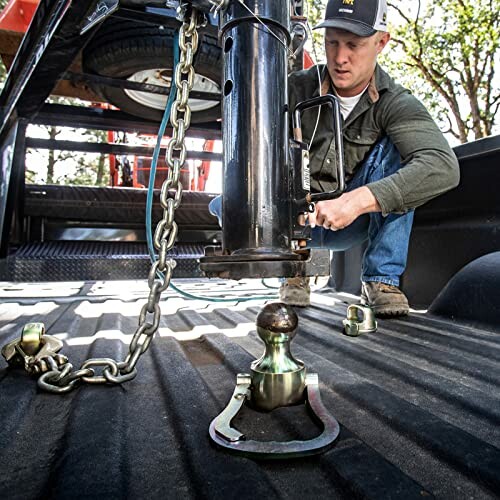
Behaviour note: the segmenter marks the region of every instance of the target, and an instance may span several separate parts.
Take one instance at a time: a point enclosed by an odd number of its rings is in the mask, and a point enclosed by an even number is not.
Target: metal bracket
[[[94,11],[88,16],[87,15],[86,21],[81,30],[79,35],[82,35],[105,19],[118,10],[120,4],[119,0],[101,0],[97,5]]]
[[[312,439],[304,441],[297,440],[285,442],[247,440],[245,435],[230,425],[232,421],[243,407],[244,403],[249,399],[251,391],[251,377],[247,374],[238,374],[236,387],[227,406],[211,423],[209,430],[210,437],[218,445],[232,452],[247,455],[253,458],[272,459],[300,457],[316,454],[326,451],[334,442],[338,436],[340,429],[337,420],[331,416],[321,401],[318,378],[318,374],[306,374],[304,401],[310,411],[312,417],[323,429],[320,435]]]
[[[238,254],[232,255],[208,255],[213,250],[209,247],[205,248],[206,255],[200,259],[200,269],[209,277],[216,277],[236,280],[250,278],[290,277],[307,276],[328,276],[330,272],[330,254],[328,249],[308,249],[297,254],[298,259],[286,260],[278,255],[271,259],[266,254],[258,255],[249,254],[245,255]]]
[[[55,337],[45,334],[45,328],[43,323],[29,323],[24,326],[21,337],[6,344],[1,350],[1,354],[11,366],[23,366],[28,373],[38,373],[48,371],[52,365],[46,363],[46,357],[51,357],[57,365],[61,365],[67,362],[67,356],[56,354],[63,348],[63,342]]]
[[[364,333],[371,333],[376,331],[377,327],[377,322],[375,318],[373,310],[368,306],[364,306],[356,304],[350,304],[347,309],[347,317],[343,320],[344,332],[346,335],[354,337]]]

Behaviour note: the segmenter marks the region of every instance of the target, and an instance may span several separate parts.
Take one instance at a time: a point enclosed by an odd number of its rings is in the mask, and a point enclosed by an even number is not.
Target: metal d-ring
[[[239,374],[237,378],[237,384],[230,401],[226,407],[211,423],[209,430],[210,437],[218,445],[232,452],[247,455],[253,458],[274,459],[300,457],[324,452],[332,445],[339,434],[340,429],[337,420],[331,416],[323,404],[320,396],[318,374],[306,374],[304,400],[312,417],[323,429],[320,435],[312,439],[304,441],[295,440],[286,442],[272,441],[263,441],[247,440],[244,434],[231,426],[232,421],[243,407],[245,402],[249,398],[251,386],[251,376],[246,374]]]

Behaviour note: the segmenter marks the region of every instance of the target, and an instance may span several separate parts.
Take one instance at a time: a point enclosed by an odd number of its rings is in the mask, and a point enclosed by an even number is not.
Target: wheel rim
[[[149,69],[136,72],[128,78],[129,81],[148,84],[152,84],[164,87],[170,87],[172,76],[172,71],[165,69]],[[124,89],[125,94],[134,101],[146,107],[160,110],[164,110],[168,96],[165,95],[127,89]],[[220,93],[220,86],[215,82],[209,78],[195,73],[193,91],[213,93]],[[199,99],[189,99],[189,104],[193,113],[207,110],[217,106],[218,101],[210,101]]]

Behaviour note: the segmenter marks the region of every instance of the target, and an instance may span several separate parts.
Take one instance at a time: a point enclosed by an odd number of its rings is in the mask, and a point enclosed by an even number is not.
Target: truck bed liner
[[[340,334],[347,303],[356,298],[323,289],[313,294],[313,306],[299,310],[300,329],[291,349],[305,363],[309,371],[319,373],[323,401],[342,426],[337,444],[324,455],[285,461],[256,461],[229,454],[213,446],[208,436],[208,425],[226,404],[234,388],[236,373],[249,371],[250,362],[262,353],[262,344],[255,332],[254,319],[264,301],[242,302],[243,297],[274,293],[254,280],[236,281],[180,280],[175,283],[193,294],[232,297],[234,302],[212,303],[182,298],[169,290],[161,301],[162,317],[159,334],[138,363],[138,377],[120,387],[83,386],[63,397],[39,392],[35,381],[21,370],[8,369],[4,360],[0,360],[0,498],[272,498],[496,498],[500,493],[500,337],[497,332],[476,329],[416,312],[404,319],[380,320],[378,332],[353,339]],[[148,289],[144,282],[3,283],[0,287],[0,344],[16,338],[25,322],[44,321],[49,333],[65,340],[64,352],[76,367],[89,357],[110,357],[121,360],[125,355]],[[236,424],[251,437],[282,439],[311,437],[315,431],[302,406],[260,414],[247,409]]]

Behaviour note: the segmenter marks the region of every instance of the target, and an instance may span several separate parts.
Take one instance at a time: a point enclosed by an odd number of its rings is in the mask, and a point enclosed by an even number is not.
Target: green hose
[[[177,90],[174,77],[172,77],[170,90],[164,114],[161,122],[153,155],[148,186],[146,206],[146,233],[148,250],[151,262],[154,263],[157,259],[154,249],[152,231],[152,215],[155,177],[161,146],[161,141],[165,132],[169,119],[171,110]],[[229,298],[215,298],[211,297],[197,296],[182,290],[170,282],[169,286],[178,293],[183,296],[192,299],[214,302],[232,302],[236,301],[243,302],[254,300],[266,300],[277,299],[276,295],[269,295],[227,299]],[[179,60],[179,35],[177,31],[174,36],[173,46],[174,50],[174,69],[177,65]],[[158,270],[158,277],[163,281],[164,277],[163,273]]]

